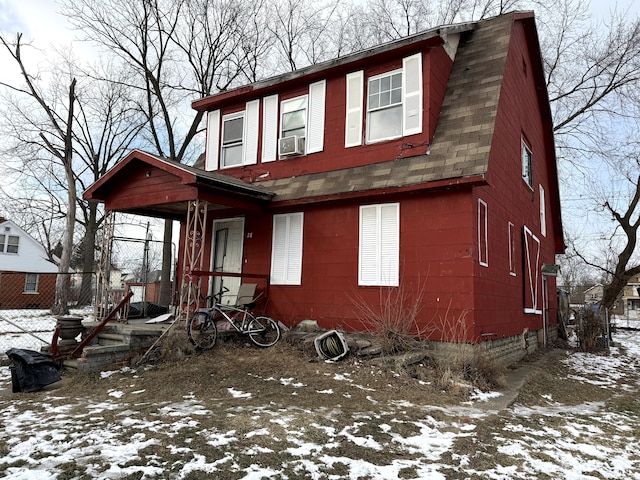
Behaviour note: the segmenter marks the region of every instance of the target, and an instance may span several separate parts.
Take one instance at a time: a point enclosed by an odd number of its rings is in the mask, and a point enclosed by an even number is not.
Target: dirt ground
[[[382,367],[352,356],[336,362],[323,361],[307,349],[283,340],[272,348],[260,349],[239,340],[218,343],[212,350],[169,358],[135,369],[92,374],[65,372],[63,383],[38,393],[14,395],[11,408],[5,398],[5,428],[12,427],[12,417],[49,418],[52,411],[64,412],[55,416],[81,420],[80,425],[61,429],[53,424],[43,437],[73,444],[77,432],[108,432],[114,445],[131,445],[131,440],[139,436],[146,442],[125,461],[104,457],[111,447],[95,445],[96,452],[87,462],[61,459],[55,466],[59,479],[122,478],[240,479],[245,478],[433,478],[462,479],[501,478],[563,478],[564,446],[554,447],[561,431],[574,432],[584,421],[623,450],[640,437],[640,400],[637,395],[638,375],[632,367],[620,385],[606,388],[572,377],[559,359],[569,354],[565,349],[539,353],[523,363],[538,362],[519,391],[517,405],[493,412],[472,397],[479,392],[457,379],[444,389],[440,372],[429,359],[411,368]],[[10,474],[44,461],[41,451],[27,460],[11,459],[15,447],[0,446],[0,475],[15,479]],[[528,414],[528,410],[561,406],[568,413],[575,406],[597,404],[605,411],[601,420],[578,413],[569,420],[568,415]],[[509,454],[505,444],[528,445],[540,440],[546,447],[533,447],[533,453]],[[602,467],[593,467],[588,475],[573,478],[637,478],[626,474],[605,474]],[[13,442],[28,442],[34,427],[13,435]],[[592,452],[582,461],[582,452],[571,452],[579,467],[594,461]],[[612,414],[624,420],[624,437],[611,421]],[[154,465],[164,473],[157,476],[143,472]],[[80,444],[85,450],[98,440],[84,440]],[[264,476],[247,474],[259,467]],[[631,461],[638,465],[638,454],[631,454]],[[395,465],[392,475],[382,473]],[[109,475],[117,464],[120,473]],[[519,370],[506,371],[507,377]]]

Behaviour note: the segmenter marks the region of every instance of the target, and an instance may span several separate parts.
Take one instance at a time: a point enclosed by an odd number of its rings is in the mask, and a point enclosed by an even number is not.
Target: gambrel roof
[[[437,186],[482,182],[489,166],[489,158],[502,81],[509,45],[512,24],[515,17],[533,18],[532,14],[510,14],[458,27],[463,30],[437,125],[433,144],[429,146],[429,152],[421,155],[335,171],[264,181],[259,184],[274,193],[273,202],[299,200],[312,201],[313,197],[323,198],[329,196],[380,189],[415,187],[419,185],[426,187],[433,182]],[[420,35],[403,39],[404,42],[419,41]],[[424,34],[429,35],[436,31],[444,34],[445,29],[439,28]],[[547,106],[547,114],[551,123],[550,113]],[[555,153],[552,157],[555,163]]]

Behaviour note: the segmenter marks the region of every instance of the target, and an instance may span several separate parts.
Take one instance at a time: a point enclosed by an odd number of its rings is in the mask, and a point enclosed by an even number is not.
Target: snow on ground
[[[284,403],[254,404],[260,393],[231,388],[220,392],[216,412],[206,407],[207,400],[187,392],[181,402],[148,404],[137,399],[143,390],[136,386],[136,371],[124,371],[129,375],[118,389],[109,389],[108,397],[99,402],[86,398],[65,398],[55,389],[35,397],[25,394],[0,398],[0,476],[12,480],[93,478],[102,479],[133,478],[235,478],[388,479],[403,478],[430,479],[465,478],[510,479],[552,478],[556,479],[640,479],[640,421],[633,412],[608,408],[605,401],[587,401],[569,406],[556,401],[552,395],[542,394],[539,405],[526,407],[518,403],[498,413],[485,410],[481,405],[499,392],[477,393],[469,405],[445,409],[400,402],[382,404],[371,391],[370,402],[348,422],[337,423],[339,410],[332,390],[319,391],[328,402],[312,410]],[[576,353],[563,357],[567,378],[604,389],[623,384],[622,391],[638,392],[636,369],[640,364],[640,334],[620,332],[615,339],[621,346],[612,348],[611,356]],[[290,378],[262,378],[264,382],[277,382],[303,396],[307,386]],[[228,420],[227,428],[209,426],[205,419],[214,415]],[[0,387],[10,384],[9,367],[0,367]],[[335,382],[354,382],[347,374],[335,374]],[[101,381],[121,372],[104,372]],[[243,430],[249,420],[259,427]],[[354,388],[368,388],[354,383]]]
[[[34,350],[38,351],[43,345],[51,343],[57,320],[55,316],[51,315],[49,310],[33,309],[26,310],[0,310],[0,352],[4,353],[8,349],[13,348]],[[93,310],[92,306],[81,309],[74,309],[69,314],[73,316],[80,316],[86,319],[92,318]]]

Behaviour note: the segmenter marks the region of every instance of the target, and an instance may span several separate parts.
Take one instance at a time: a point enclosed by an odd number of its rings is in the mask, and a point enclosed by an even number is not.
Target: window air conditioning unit
[[[305,137],[293,136],[283,137],[278,140],[278,151],[280,156],[287,156],[300,155],[304,154],[304,143]]]

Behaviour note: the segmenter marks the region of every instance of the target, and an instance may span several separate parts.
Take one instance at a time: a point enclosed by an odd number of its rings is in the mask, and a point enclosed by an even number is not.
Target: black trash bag
[[[14,393],[21,392],[33,392],[41,390],[43,387],[61,380],[57,365],[53,361],[50,356],[36,351],[12,348],[6,352],[7,356],[11,359],[12,363],[10,367],[12,382],[12,390]]]

